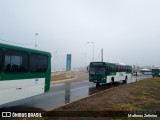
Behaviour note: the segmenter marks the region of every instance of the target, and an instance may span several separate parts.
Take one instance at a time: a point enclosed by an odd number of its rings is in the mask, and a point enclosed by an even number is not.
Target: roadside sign
[[[71,77],[71,54],[67,54],[66,63],[66,77],[69,78]]]

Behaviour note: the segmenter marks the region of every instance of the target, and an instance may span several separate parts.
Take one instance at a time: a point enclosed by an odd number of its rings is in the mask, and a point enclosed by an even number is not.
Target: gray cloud
[[[39,47],[43,50],[51,52],[53,55],[52,60],[52,64],[54,68],[54,61],[55,51],[57,51],[56,60],[56,65],[57,69],[65,68],[66,56],[67,53],[71,53],[73,57],[72,60],[73,61],[72,65],[73,67],[80,66],[84,66],[84,51],[87,55],[87,65],[92,59],[92,44],[87,44],[86,41],[93,41],[95,44],[95,58],[97,58],[102,47],[104,50],[104,60],[111,62],[121,62],[133,65],[133,64],[144,65],[152,65],[159,66],[160,57],[158,57],[157,52],[160,51],[159,42],[160,37],[159,33],[160,29],[160,6],[160,0],[136,0],[132,1],[124,0],[114,0],[110,1],[102,0],[47,0],[13,0],[15,1],[7,0],[0,0],[0,38],[6,40],[22,43],[27,43],[34,44],[35,38],[35,33],[40,33],[37,37],[37,43]],[[34,45],[30,46],[26,46],[24,47],[34,48]]]

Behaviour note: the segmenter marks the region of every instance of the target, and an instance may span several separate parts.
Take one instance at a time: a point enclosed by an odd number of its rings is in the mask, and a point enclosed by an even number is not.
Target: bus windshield
[[[90,69],[90,74],[104,75],[105,73],[105,67],[97,66],[92,66]]]

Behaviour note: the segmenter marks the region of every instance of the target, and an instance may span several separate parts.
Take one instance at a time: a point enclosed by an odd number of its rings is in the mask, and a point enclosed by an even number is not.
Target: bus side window
[[[111,71],[111,66],[109,65],[107,65],[107,72],[110,73]]]
[[[109,72],[111,72],[111,66],[107,66],[109,67]]]
[[[0,73],[2,70],[2,50],[0,50]]]
[[[109,74],[110,70],[109,66],[106,66],[106,74]]]
[[[114,72],[116,72],[116,66],[114,66]]]
[[[132,72],[132,67],[130,67],[129,72]]]
[[[118,66],[116,66],[116,72],[118,72]]]
[[[119,72],[119,66],[117,66],[117,72]]]
[[[28,70],[28,54],[24,52],[11,50],[7,50],[5,51],[4,64],[4,72],[12,72],[10,73],[15,72],[27,72]],[[24,66],[24,67],[23,71],[21,68],[20,70],[20,66]]]
[[[123,66],[121,66],[121,72],[123,72]]]
[[[108,67],[106,65],[106,75],[108,71]]]
[[[48,68],[48,56],[46,55],[33,53],[30,55],[30,71],[33,72],[46,72],[47,68]]]
[[[111,72],[113,72],[113,66],[111,66]]]
[[[113,67],[114,70],[112,71],[116,72],[116,66],[113,66]]]

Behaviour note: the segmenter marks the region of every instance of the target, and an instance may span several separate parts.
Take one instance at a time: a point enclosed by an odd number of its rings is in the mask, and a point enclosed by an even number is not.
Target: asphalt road
[[[123,83],[121,82],[119,82],[112,86],[108,85],[103,85],[97,88],[95,84],[88,81],[88,73],[83,72],[79,72],[75,74],[80,77],[75,78],[77,79],[75,80],[69,81],[65,81],[58,83],[52,84],[49,92],[45,93],[46,94],[39,95],[29,98],[15,102],[8,104],[7,104],[0,109],[3,109],[15,111],[20,110],[18,111],[25,110],[35,110],[35,111],[39,110],[43,110],[47,111],[58,107],[74,101],[88,96],[95,93],[103,90],[108,89],[111,87],[114,87],[119,85],[123,85]],[[137,76],[130,79],[129,78],[128,83],[135,82],[152,76]]]

